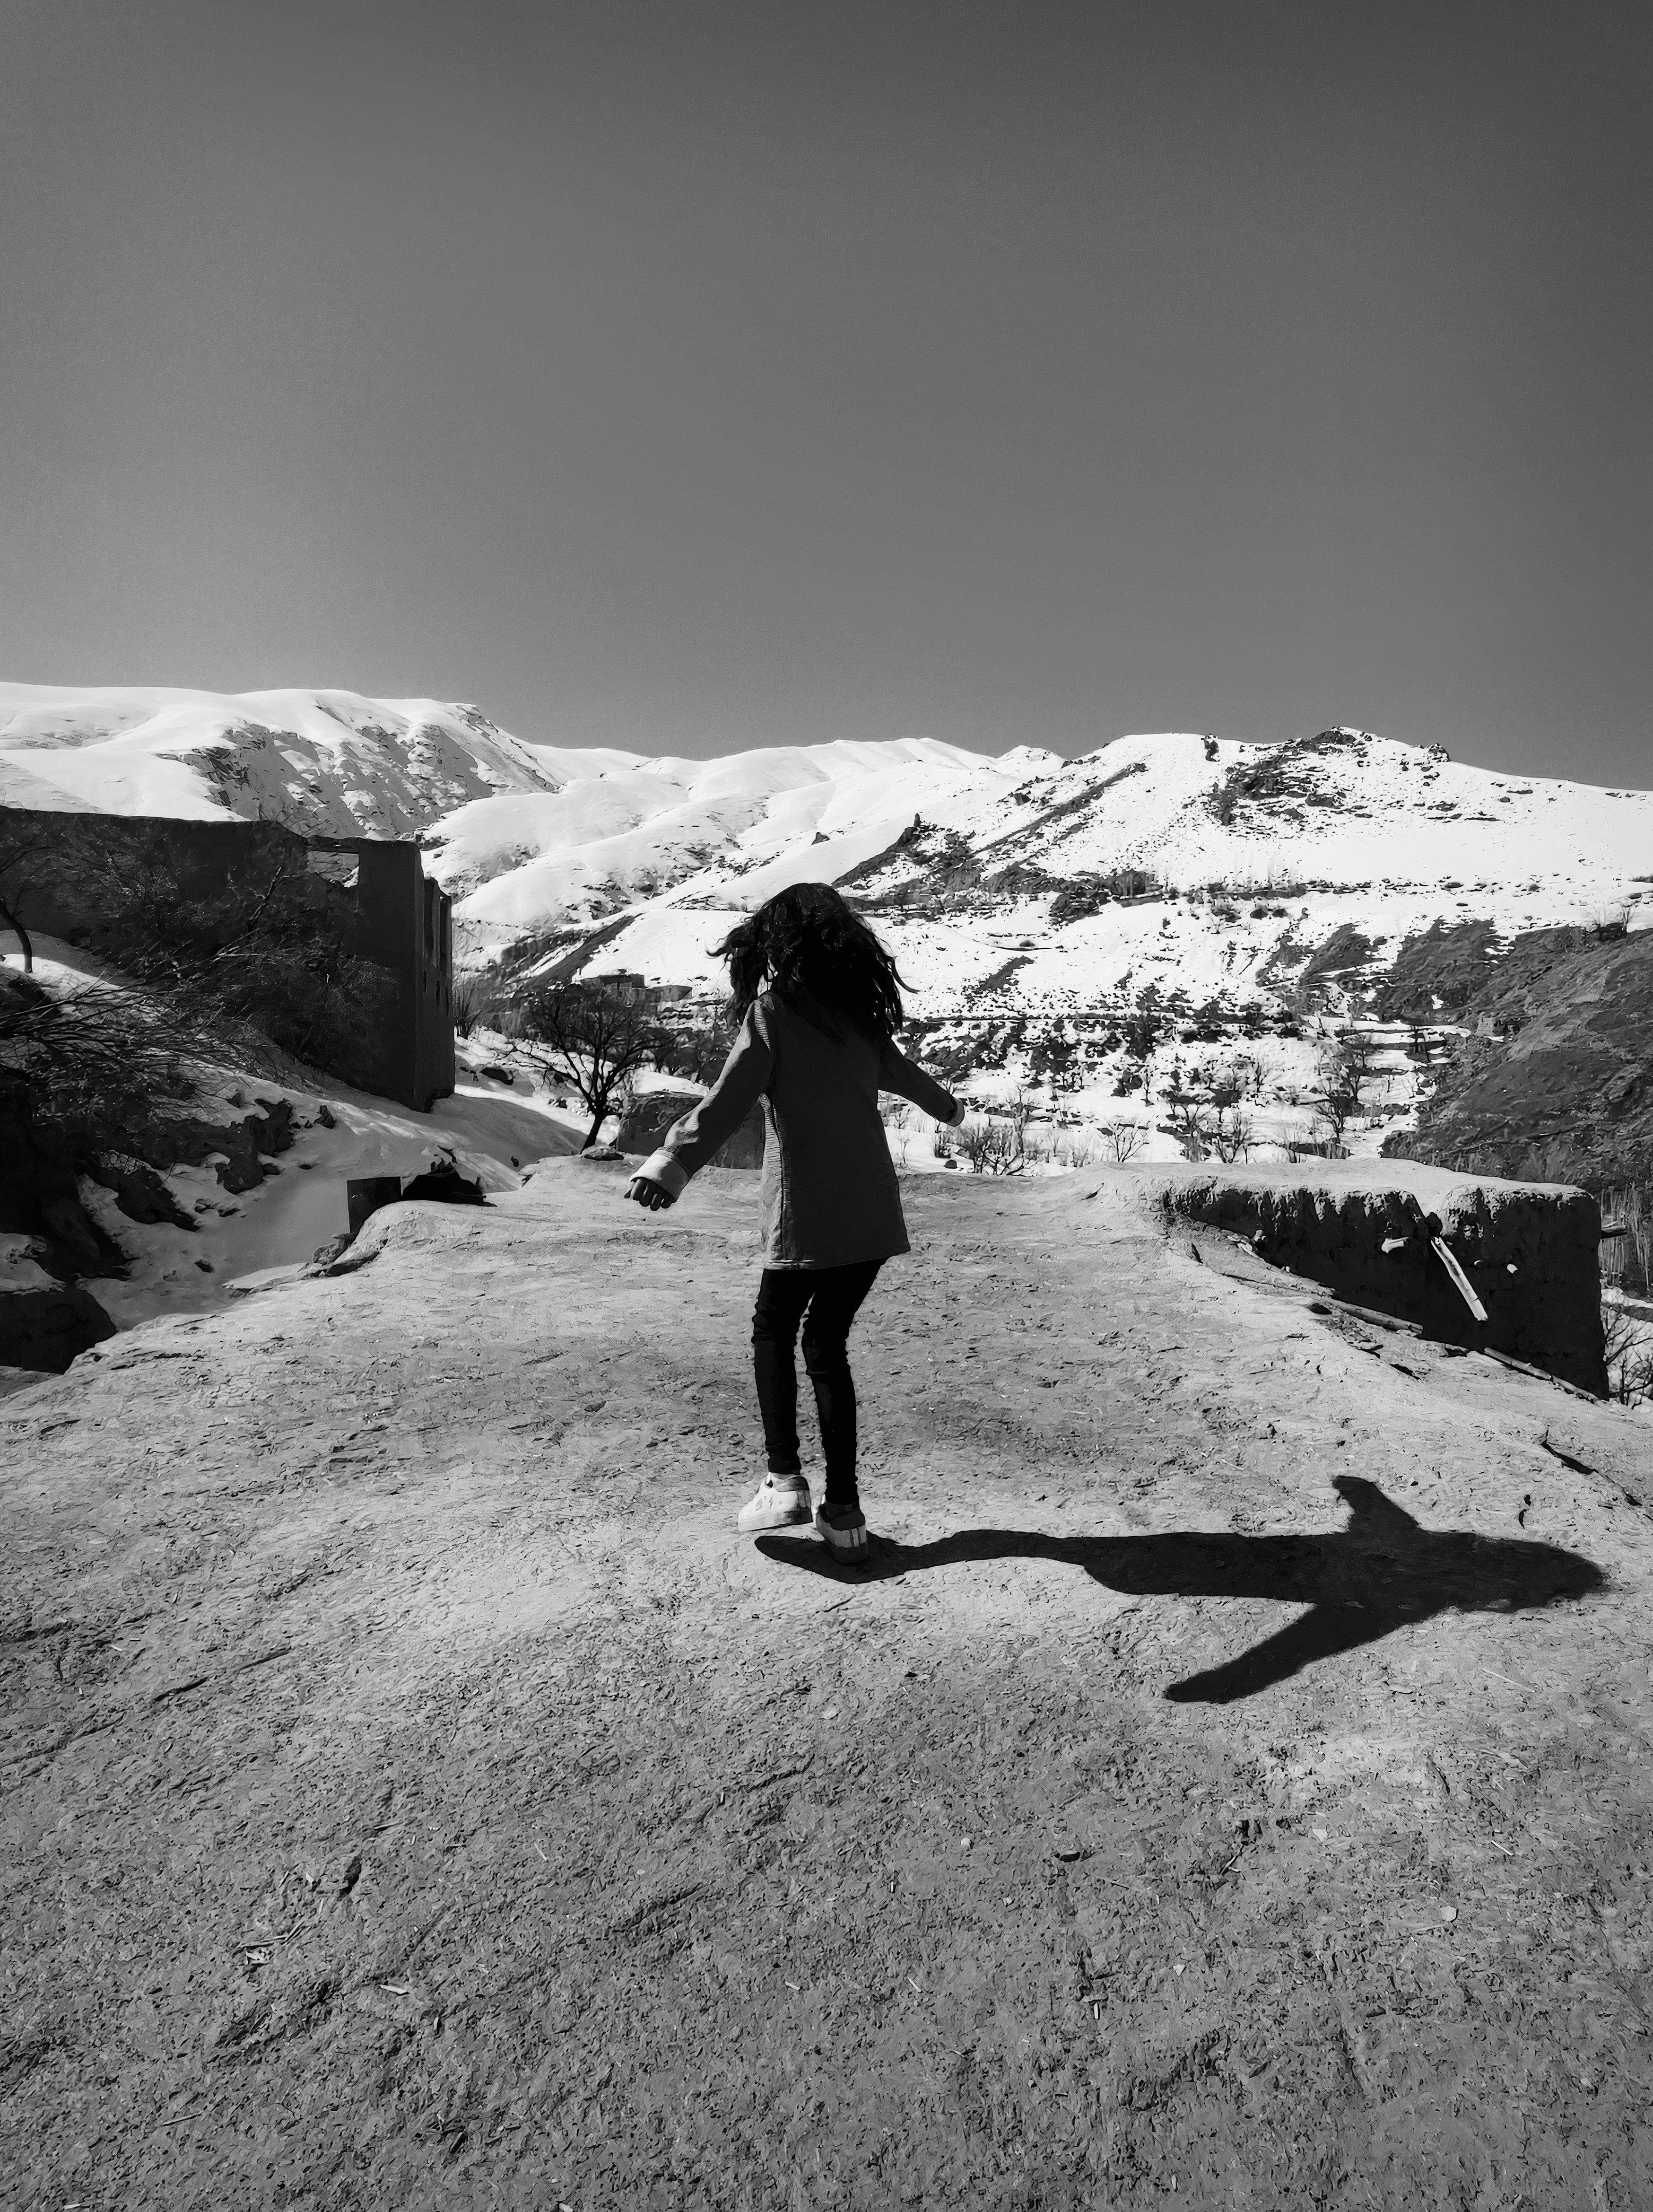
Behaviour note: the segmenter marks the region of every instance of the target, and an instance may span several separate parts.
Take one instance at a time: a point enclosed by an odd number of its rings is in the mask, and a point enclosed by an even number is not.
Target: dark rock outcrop
[[[94,1179],[114,1194],[118,1209],[130,1219],[143,1224],[166,1224],[195,1231],[197,1220],[179,1205],[160,1174],[146,1162],[119,1152],[99,1155],[93,1171]]]
[[[55,1276],[119,1273],[124,1261],[117,1246],[94,1222],[81,1201],[75,1161],[58,1132],[37,1121],[28,1081],[14,1071],[0,1070],[0,1231],[41,1240],[41,1265]]]
[[[179,1164],[200,1165],[216,1155],[223,1155],[215,1170],[218,1182],[236,1194],[255,1188],[276,1170],[266,1164],[272,1157],[290,1149],[294,1142],[293,1109],[289,1100],[257,1100],[262,1111],[245,1114],[239,1120],[222,1122],[179,1114],[153,1114],[123,1132],[131,1153],[152,1169],[164,1170]]]
[[[1618,1182],[1653,1183],[1653,932],[1581,940],[1581,933],[1544,932],[1517,940],[1464,1000],[1460,1018],[1494,1032],[1462,1038],[1420,1109],[1418,1128],[1390,1139],[1384,1150],[1478,1172],[1586,1183],[1597,1189]]]
[[[114,1323],[89,1291],[78,1285],[54,1284],[49,1287],[15,1291],[0,1289],[0,1365],[56,1373],[64,1372],[79,1354],[117,1333]]]

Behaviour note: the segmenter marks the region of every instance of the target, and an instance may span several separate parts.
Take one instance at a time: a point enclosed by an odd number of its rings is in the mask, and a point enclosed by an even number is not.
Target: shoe
[[[769,1474],[753,1498],[737,1513],[737,1528],[741,1533],[754,1534],[809,1522],[811,1504],[809,1487],[803,1476]]]
[[[814,1524],[835,1557],[855,1564],[864,1563],[869,1556],[869,1539],[864,1516],[858,1504],[845,1506],[830,1506],[823,1502],[814,1513]]]

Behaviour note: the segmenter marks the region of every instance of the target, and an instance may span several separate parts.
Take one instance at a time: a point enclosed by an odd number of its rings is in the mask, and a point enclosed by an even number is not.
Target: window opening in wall
[[[353,890],[357,887],[360,867],[359,857],[352,853],[312,849],[306,853],[306,871],[341,888]]]

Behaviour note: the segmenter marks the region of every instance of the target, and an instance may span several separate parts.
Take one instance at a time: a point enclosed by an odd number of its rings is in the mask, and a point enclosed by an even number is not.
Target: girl
[[[734,930],[717,950],[729,963],[737,1037],[716,1085],[693,1110],[676,1122],[628,1186],[627,1194],[651,1210],[669,1206],[762,1097],[766,1130],[760,1192],[766,1261],[753,1321],[754,1359],[769,1474],[736,1519],[748,1534],[808,1521],[811,1495],[799,1462],[794,1347],[802,1320],[804,1364],[814,1389],[826,1465],[825,1494],[814,1521],[833,1553],[864,1560],[869,1542],[856,1481],[856,1398],[846,1354],[847,1333],[884,1260],[910,1249],[895,1177],[876,1103],[880,1090],[895,1092],[949,1127],[963,1121],[963,1104],[898,1050],[893,1035],[902,1021],[899,978],[889,951],[829,885],[807,883],[779,892]]]

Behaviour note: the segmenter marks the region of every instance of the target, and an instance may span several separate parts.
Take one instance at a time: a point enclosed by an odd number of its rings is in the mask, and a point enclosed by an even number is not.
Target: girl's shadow
[[[976,1529],[912,1547],[875,1538],[869,1566],[858,1571],[840,1569],[816,1539],[772,1534],[758,1539],[758,1548],[772,1559],[839,1580],[873,1581],[950,1565],[1020,1558],[1070,1563],[1112,1589],[1133,1594],[1267,1599],[1311,1608],[1234,1661],[1168,1686],[1164,1695],[1175,1701],[1224,1703],[1267,1689],[1319,1659],[1378,1640],[1393,1630],[1446,1611],[1514,1611],[1578,1598],[1602,1587],[1602,1572],[1583,1556],[1540,1542],[1426,1529],[1370,1480],[1342,1476],[1334,1485],[1353,1516],[1341,1532],[1272,1536],[1182,1531],[1115,1538],[1060,1538],[1030,1531]]]

